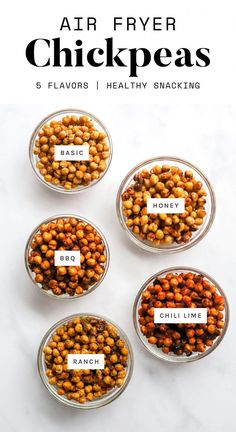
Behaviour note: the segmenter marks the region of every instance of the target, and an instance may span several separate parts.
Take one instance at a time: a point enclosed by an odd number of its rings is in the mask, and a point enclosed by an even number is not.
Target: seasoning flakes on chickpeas
[[[98,399],[115,388],[119,388],[123,386],[127,371],[129,352],[125,342],[119,335],[119,333],[115,326],[109,323],[104,320],[88,316],[79,316],[57,328],[45,347],[43,349],[43,354],[46,367],[46,374],[49,384],[56,387],[58,395],[82,404]],[[68,354],[104,354],[105,365],[104,369],[69,369],[67,364]]]

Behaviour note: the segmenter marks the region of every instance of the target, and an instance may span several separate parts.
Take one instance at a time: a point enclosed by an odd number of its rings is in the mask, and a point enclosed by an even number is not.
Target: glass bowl
[[[25,266],[28,274],[34,284],[39,288],[41,292],[51,297],[58,299],[72,299],[76,298],[81,297],[90,293],[96,289],[100,285],[104,279],[107,273],[109,266],[110,258],[110,254],[109,247],[107,241],[105,237],[99,228],[93,223],[87,219],[78,215],[70,214],[64,214],[52,216],[41,222],[33,231],[30,235],[25,248]],[[95,282],[92,286],[87,289],[89,290],[85,290],[80,294],[75,294],[71,296],[65,293],[58,296],[53,294],[51,290],[43,290],[41,284],[35,281],[34,276],[34,272],[30,268],[28,263],[28,259],[31,248],[31,245],[33,238],[37,233],[39,229],[42,224],[46,224],[54,221],[60,218],[75,218],[81,221],[86,223],[92,225],[95,230],[97,231],[103,242],[105,246],[104,254],[106,255],[106,259],[105,268],[104,272],[98,282]]]
[[[117,194],[116,205],[117,215],[121,225],[131,240],[138,246],[147,251],[157,253],[173,253],[182,251],[190,248],[199,242],[206,234],[209,230],[213,222],[215,215],[215,194],[209,181],[200,169],[185,160],[169,156],[163,156],[161,157],[154,157],[139,164],[129,171],[123,180],[120,186]],[[197,231],[193,232],[190,241],[186,243],[172,243],[168,245],[161,245],[157,246],[152,244],[150,241],[141,239],[128,228],[126,224],[126,218],[123,214],[121,197],[125,190],[133,184],[133,177],[139,172],[144,169],[150,170],[154,165],[163,165],[165,164],[178,167],[184,171],[190,169],[193,173],[195,179],[200,181],[207,194],[205,207],[206,215],[203,220],[203,223]]]
[[[132,375],[134,362],[132,348],[128,338],[121,328],[116,324],[112,321],[103,316],[95,314],[83,313],[78,313],[67,317],[61,320],[52,326],[47,332],[43,338],[40,345],[38,352],[37,362],[39,374],[41,378],[43,383],[51,395],[55,397],[58,401],[67,406],[79,409],[86,410],[98,408],[106,405],[110,403],[123,393],[123,392],[129,383]],[[51,338],[57,328],[65,324],[69,321],[81,316],[86,317],[90,317],[104,320],[115,327],[120,337],[124,340],[127,347],[129,351],[128,362],[126,372],[126,376],[123,384],[121,387],[117,387],[113,389],[101,397],[88,402],[82,404],[76,401],[70,400],[64,396],[58,395],[57,391],[55,386],[49,384],[48,379],[46,375],[46,367],[43,356],[43,350]]]
[[[29,156],[32,168],[35,174],[39,181],[50,189],[59,192],[69,194],[73,194],[84,191],[98,183],[104,176],[108,170],[112,159],[113,148],[112,145],[112,140],[109,132],[103,123],[96,117],[94,115],[82,110],[76,109],[64,109],[53,113],[44,118],[37,126],[33,132],[30,140],[29,151]],[[106,169],[103,171],[98,179],[92,181],[87,185],[79,185],[72,189],[66,189],[60,185],[55,185],[46,181],[45,180],[43,175],[39,171],[36,165],[39,160],[38,156],[34,154],[33,149],[39,132],[45,124],[54,120],[60,120],[67,115],[87,116],[93,123],[96,128],[99,132],[105,132],[107,136],[106,140],[109,146],[110,154],[108,159],[106,159]]]
[[[135,329],[138,336],[145,348],[147,350],[154,356],[159,359],[170,362],[175,363],[185,363],[195,361],[201,359],[209,354],[214,351],[223,339],[226,333],[228,327],[229,319],[229,307],[227,299],[224,292],[217,282],[211,277],[206,273],[194,268],[188,267],[172,267],[161,271],[152,276],[144,283],[142,287],[139,291],[136,297],[133,308],[133,320]],[[204,352],[193,352],[191,356],[187,356],[184,354],[180,356],[173,353],[166,354],[159,348],[155,345],[150,344],[147,339],[142,333],[140,329],[138,309],[141,307],[141,296],[143,291],[158,277],[165,277],[169,273],[173,273],[180,274],[178,273],[191,272],[196,274],[200,274],[215,286],[219,294],[224,297],[225,303],[225,308],[223,312],[224,316],[224,327],[222,331],[221,335],[216,338],[215,341],[211,347],[207,347]]]

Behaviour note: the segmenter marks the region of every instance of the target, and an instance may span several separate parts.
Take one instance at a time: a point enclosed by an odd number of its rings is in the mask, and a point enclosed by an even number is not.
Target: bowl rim
[[[110,263],[110,250],[105,236],[101,230],[92,222],[88,219],[82,216],[74,214],[58,214],[47,218],[35,227],[29,236],[25,246],[24,259],[25,267],[28,274],[33,284],[37,287],[40,292],[48,296],[48,297],[55,298],[59,300],[65,300],[69,299],[70,300],[82,297],[89,294],[97,288],[103,281],[108,271]],[[36,282],[33,277],[33,273],[30,269],[28,263],[28,259],[30,250],[30,246],[33,238],[38,231],[41,225],[52,222],[55,220],[61,218],[75,218],[80,221],[88,223],[90,225],[92,225],[101,237],[106,249],[106,261],[105,265],[104,272],[98,282],[97,282],[88,289],[81,294],[76,294],[72,296],[66,295],[66,294],[58,296],[51,293],[51,290],[44,290],[40,285],[40,283]]]
[[[56,400],[62,404],[76,409],[87,410],[99,408],[106,405],[110,403],[121,395],[128,385],[131,379],[133,373],[134,363],[134,358],[132,346],[128,337],[124,331],[114,321],[107,318],[100,314],[94,313],[79,312],[75,314],[70,315],[54,323],[44,335],[41,341],[38,349],[37,358],[37,366],[39,375],[44,385],[47,389],[51,396],[53,396]],[[124,383],[121,387],[116,387],[114,392],[111,395],[111,392],[106,393],[103,397],[96,399],[91,403],[80,404],[79,402],[75,402],[65,399],[52,390],[52,385],[49,384],[46,376],[43,370],[43,349],[47,341],[52,335],[57,328],[71,320],[81,316],[86,317],[90,317],[105,320],[109,324],[113,325],[116,329],[120,337],[124,340],[129,352],[128,362],[126,370],[127,371]]]
[[[96,185],[99,181],[103,179],[109,168],[112,160],[113,152],[113,145],[111,136],[109,131],[103,122],[97,117],[93,114],[87,111],[80,109],[72,108],[70,109],[66,109],[58,110],[44,117],[37,125],[34,129],[31,135],[29,143],[29,157],[31,166],[34,173],[37,178],[42,184],[50,189],[60,193],[67,194],[74,194],[86,191],[87,190]],[[107,163],[106,168],[102,175],[96,180],[92,182],[87,186],[79,188],[79,184],[77,188],[67,190],[61,187],[61,188],[48,182],[46,182],[36,168],[33,158],[37,156],[33,154],[33,151],[35,140],[39,131],[45,123],[51,120],[55,117],[64,114],[75,114],[84,115],[89,117],[97,123],[106,133],[109,145],[110,153]]]
[[[166,268],[156,273],[147,279],[139,290],[135,298],[133,306],[133,324],[137,335],[142,344],[148,352],[156,358],[166,362],[178,364],[187,363],[199,360],[205,357],[209,354],[213,352],[222,341],[227,331],[229,323],[230,313],[229,304],[226,296],[224,291],[217,281],[204,271],[199,270],[199,269],[187,266],[175,266],[173,267]],[[220,336],[218,336],[212,346],[207,349],[202,353],[198,353],[195,357],[189,356],[169,356],[161,352],[161,349],[159,349],[155,352],[151,349],[147,341],[142,336],[139,326],[138,319],[138,310],[140,298],[142,293],[153,280],[157,277],[164,276],[169,272],[174,273],[190,272],[200,274],[214,285],[216,286],[217,290],[224,298],[225,309],[224,310],[224,327]]]
[[[128,236],[133,242],[137,246],[149,252],[160,254],[177,253],[188,249],[199,243],[199,241],[203,239],[210,229],[212,225],[215,218],[216,206],[216,199],[214,191],[212,186],[210,182],[203,172],[199,168],[188,161],[184,159],[178,157],[172,156],[156,156],[141,162],[131,169],[126,175],[123,179],[121,183],[117,192],[116,201],[116,210],[119,222],[121,226]],[[125,219],[122,212],[121,205],[121,197],[125,185],[128,181],[131,176],[133,177],[134,173],[138,170],[149,164],[161,161],[169,161],[187,165],[191,169],[197,173],[202,179],[205,183],[209,191],[210,203],[210,212],[208,220],[204,226],[204,223],[202,229],[198,236],[194,238],[187,243],[181,244],[177,247],[178,246],[173,247],[163,248],[156,246],[154,247],[144,242],[134,235],[132,231],[128,229],[125,223]]]

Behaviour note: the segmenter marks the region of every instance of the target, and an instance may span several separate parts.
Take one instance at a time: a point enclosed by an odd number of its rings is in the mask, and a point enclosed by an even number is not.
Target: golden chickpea
[[[63,366],[61,365],[57,365],[55,369],[56,374],[61,374],[63,371]]]
[[[172,236],[168,235],[167,234],[164,238],[164,242],[167,244],[169,244],[173,243],[174,240]]]
[[[40,255],[36,255],[33,259],[34,263],[38,265],[41,265],[42,261],[42,257]]]
[[[42,283],[44,279],[43,275],[41,274],[36,274],[35,279],[36,282],[38,283]]]
[[[43,232],[43,240],[47,243],[51,241],[52,240],[52,236],[50,232]]]
[[[74,267],[68,267],[68,273],[70,276],[74,276],[77,275],[77,269]]]
[[[158,182],[158,176],[156,174],[152,174],[150,178],[150,184],[152,185],[156,185]]]
[[[133,206],[133,204],[131,200],[127,200],[123,202],[123,205],[125,209],[131,209]]]
[[[43,261],[42,261],[41,265],[42,269],[47,270],[50,268],[50,264],[49,261],[45,260]]]
[[[165,221],[167,217],[167,215],[165,214],[160,213],[159,216],[160,219]]]
[[[87,173],[85,173],[83,177],[84,182],[86,183],[90,183],[91,181],[91,174]]]
[[[164,238],[164,234],[162,230],[160,230],[160,229],[156,231],[155,235],[158,240],[162,240]]]
[[[96,264],[96,260],[91,258],[86,261],[86,262],[88,266],[94,267]]]
[[[109,384],[110,386],[112,382],[112,378],[109,376],[105,376],[104,381],[105,384],[109,386]]]
[[[169,226],[172,225],[172,218],[168,216],[165,218],[165,224]]]
[[[115,354],[114,354],[110,356],[110,359],[111,363],[117,363],[118,359],[117,355]]]
[[[78,333],[82,333],[83,329],[83,327],[81,323],[78,323],[75,327],[75,331]]]
[[[111,350],[110,346],[104,346],[103,351],[105,354],[110,354]]]
[[[83,335],[81,336],[81,340],[84,344],[88,344],[89,340],[89,339],[87,335]]]
[[[188,216],[185,220],[187,224],[187,225],[192,226],[195,222],[194,218],[189,216],[189,218]]]
[[[193,183],[188,181],[188,182],[185,183],[185,189],[189,192],[193,190]]]
[[[154,232],[158,231],[157,230],[157,224],[153,223],[152,222],[149,226],[149,231]]]
[[[62,276],[66,274],[67,272],[66,267],[62,266],[61,266],[57,268],[57,271],[58,275]]]
[[[68,190],[72,189],[72,184],[70,182],[66,182],[64,185],[64,188]]]
[[[140,206],[138,205],[134,205],[132,208],[132,210],[134,214],[138,214],[140,211]]]

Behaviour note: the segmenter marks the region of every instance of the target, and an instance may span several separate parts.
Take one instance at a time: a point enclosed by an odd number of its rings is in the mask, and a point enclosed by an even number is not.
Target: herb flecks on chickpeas
[[[203,352],[214,344],[214,340],[220,336],[224,327],[224,300],[223,296],[219,295],[215,286],[200,274],[190,273],[169,273],[164,277],[158,277],[142,292],[141,303],[138,313],[140,329],[142,333],[147,339],[150,344],[155,345],[159,348],[166,354],[173,353],[178,356],[183,355],[191,356],[195,352]],[[207,324],[160,324],[154,323],[154,308],[207,308]]]
[[[43,350],[46,367],[46,373],[49,383],[57,388],[57,393],[61,396],[65,396],[70,400],[74,400],[80,403],[85,403],[101,397],[116,387],[121,387],[125,381],[129,351],[124,342],[120,337],[116,328],[112,325],[101,319],[90,317],[78,317],[58,328]],[[67,358],[68,354],[104,354],[105,365],[104,369],[91,370],[87,369],[77,369],[69,370],[67,364]]]
[[[104,273],[107,259],[105,245],[100,235],[94,227],[86,222],[72,217],[70,218],[59,218],[48,223],[42,224],[37,232],[34,236],[30,246],[30,251],[28,259],[29,266],[34,275],[35,282],[39,283],[45,291],[51,290],[52,293],[57,296],[64,294],[71,296],[82,294],[99,281]],[[54,266],[54,250],[67,250],[80,251],[80,266]]]
[[[81,185],[86,187],[91,183],[98,180],[103,174],[107,166],[106,160],[110,157],[110,149],[107,140],[107,134],[103,131],[98,131],[94,125],[93,121],[84,115],[79,116],[73,115],[68,115],[59,120],[53,120],[49,123],[45,124],[39,132],[35,143],[33,152],[38,158],[36,166],[45,181],[57,186],[61,186],[67,190],[73,189]],[[80,146],[85,144],[89,144],[89,161],[55,161],[54,156],[56,145]]]
[[[143,241],[147,241],[156,246],[167,246],[173,243],[188,243],[192,237],[192,233],[200,228],[204,221],[206,214],[205,206],[206,202],[206,192],[201,181],[196,180],[192,171],[188,170],[184,172],[178,167],[167,165],[155,165],[150,171],[145,169],[136,174],[133,179],[133,183],[122,193],[122,209],[128,229]],[[179,214],[147,214],[147,202],[148,198],[185,198],[185,213]]]

